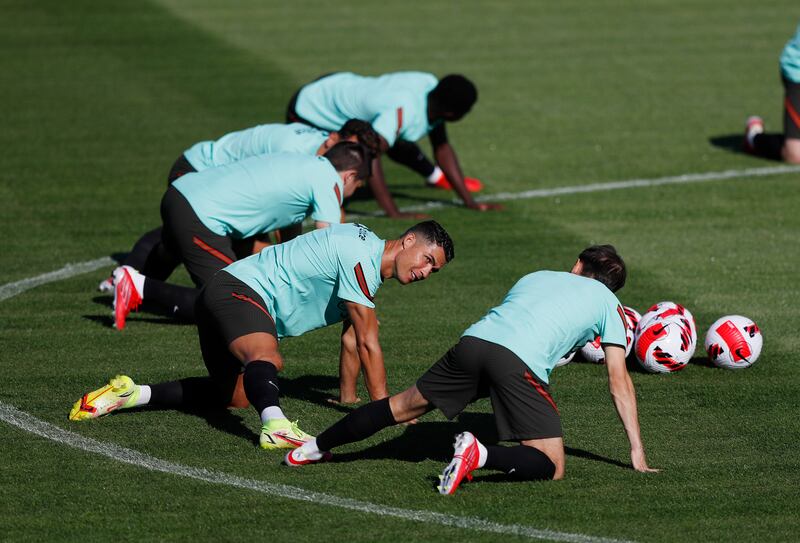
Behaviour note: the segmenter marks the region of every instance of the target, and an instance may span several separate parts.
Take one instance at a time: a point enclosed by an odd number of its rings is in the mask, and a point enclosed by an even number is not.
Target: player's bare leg
[[[782,150],[782,156],[784,161],[791,164],[800,164],[800,139],[794,138],[786,138]]]
[[[552,438],[528,440],[522,441],[521,444],[529,447],[533,447],[544,453],[552,461],[555,466],[555,473],[552,478],[558,480],[563,478],[565,470],[565,453],[564,449],[563,438],[562,437]]]

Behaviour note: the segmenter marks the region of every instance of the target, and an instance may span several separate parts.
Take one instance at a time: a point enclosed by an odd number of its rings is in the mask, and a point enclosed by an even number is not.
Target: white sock
[[[137,387],[139,394],[131,407],[139,406],[148,404],[151,398],[151,390],[150,386],[146,385],[137,385]]]
[[[488,452],[485,446],[476,439],[477,446],[479,451],[478,464],[478,469],[484,466],[487,460]]]
[[[263,424],[267,424],[270,420],[279,419],[286,419],[286,417],[279,406],[269,406],[260,413],[260,417]]]
[[[318,460],[322,458],[322,453],[319,449],[317,445],[316,438],[309,440],[301,446],[301,452],[307,459],[312,460]]]
[[[427,178],[427,182],[431,184],[435,184],[443,173],[441,169],[437,166],[435,166],[434,171]]]

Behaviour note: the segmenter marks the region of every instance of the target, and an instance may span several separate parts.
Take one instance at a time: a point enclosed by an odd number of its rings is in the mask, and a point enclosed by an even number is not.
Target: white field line
[[[548,530],[513,524],[501,524],[473,517],[464,517],[421,510],[412,510],[380,505],[307,490],[297,487],[244,478],[219,472],[173,463],[109,443],[99,441],[79,435],[38,419],[7,404],[0,402],[0,420],[46,439],[127,464],[157,472],[181,476],[210,483],[231,486],[283,498],[405,520],[453,527],[477,531],[520,536],[536,539],[580,543],[622,543],[621,540]]]
[[[688,174],[656,178],[647,178],[626,180],[530,190],[521,192],[489,194],[474,198],[479,202],[498,202],[540,198],[563,195],[598,192],[643,187],[649,187],[673,184],[687,184],[741,178],[766,176],[790,173],[800,173],[800,166],[782,165],[778,166]],[[452,205],[462,205],[461,199],[454,199],[450,202],[432,201],[423,204],[401,208],[401,212],[420,212]],[[383,215],[382,212],[375,215]]]
[[[0,286],[0,301],[6,300],[23,292],[41,285],[57,281],[66,279],[104,267],[116,265],[115,261],[109,257],[104,257],[98,259],[86,262],[74,264],[69,264],[57,270],[33,277]]]
[[[272,496],[410,521],[453,527],[476,531],[519,536],[534,539],[578,543],[629,543],[624,540],[591,536],[584,534],[561,532],[514,524],[501,524],[474,517],[464,517],[421,510],[404,509],[365,502],[307,490],[301,488],[239,477],[219,472],[173,463],[109,443],[102,442],[73,433],[41,420],[0,401],[0,420],[41,437],[90,453],[104,456],[113,460],[150,470],[212,483],[246,489]],[[89,272],[114,263],[108,256],[95,260],[66,266],[58,270],[30,278],[0,286],[0,302],[37,286]]]

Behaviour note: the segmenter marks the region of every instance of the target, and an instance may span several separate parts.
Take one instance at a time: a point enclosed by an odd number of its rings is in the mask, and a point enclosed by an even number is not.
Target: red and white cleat
[[[464,432],[457,435],[454,445],[454,455],[452,460],[440,476],[440,485],[437,487],[440,494],[449,495],[454,493],[465,477],[468,481],[472,480],[472,472],[478,468],[479,460],[479,452],[478,441],[472,433],[468,432]]]
[[[480,192],[483,188],[482,182],[475,178],[465,177],[464,180],[465,186],[469,192]],[[443,172],[436,181],[427,183],[429,186],[445,190],[452,190],[452,186],[444,174]]]
[[[750,116],[746,122],[745,135],[743,143],[743,147],[746,152],[751,153],[755,151],[753,143],[753,140],[755,136],[764,132],[764,127],[763,118],[756,116]]]
[[[332,453],[328,451],[316,453],[312,455],[308,455],[299,447],[288,452],[285,457],[284,462],[287,466],[294,467],[299,467],[305,465],[326,462],[330,461],[333,457]]]
[[[115,320],[115,327],[119,330],[124,329],[127,317],[130,312],[138,308],[142,301],[142,294],[136,287],[132,274],[140,275],[138,272],[129,266],[122,266],[115,269],[113,273],[114,281],[114,300],[113,304]]]
[[[98,286],[98,291],[102,293],[109,294],[113,293],[114,290],[113,275],[100,282]]]

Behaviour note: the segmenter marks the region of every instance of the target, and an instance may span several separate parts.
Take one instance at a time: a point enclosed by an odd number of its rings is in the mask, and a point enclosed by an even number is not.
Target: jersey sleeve
[[[599,327],[602,345],[616,345],[625,348],[627,341],[626,333],[627,327],[627,320],[621,305],[615,297],[606,303],[602,320]]]
[[[320,187],[314,189],[311,217],[314,220],[333,224],[337,224],[341,223],[341,213],[342,193],[338,183],[332,183],[328,184],[324,184]]]
[[[371,308],[375,308],[373,298],[379,286],[376,280],[377,272],[367,251],[362,250],[358,251],[349,251],[345,254],[340,253],[339,264],[339,274],[336,294],[340,299],[353,302]],[[366,243],[363,248],[366,249]]]

